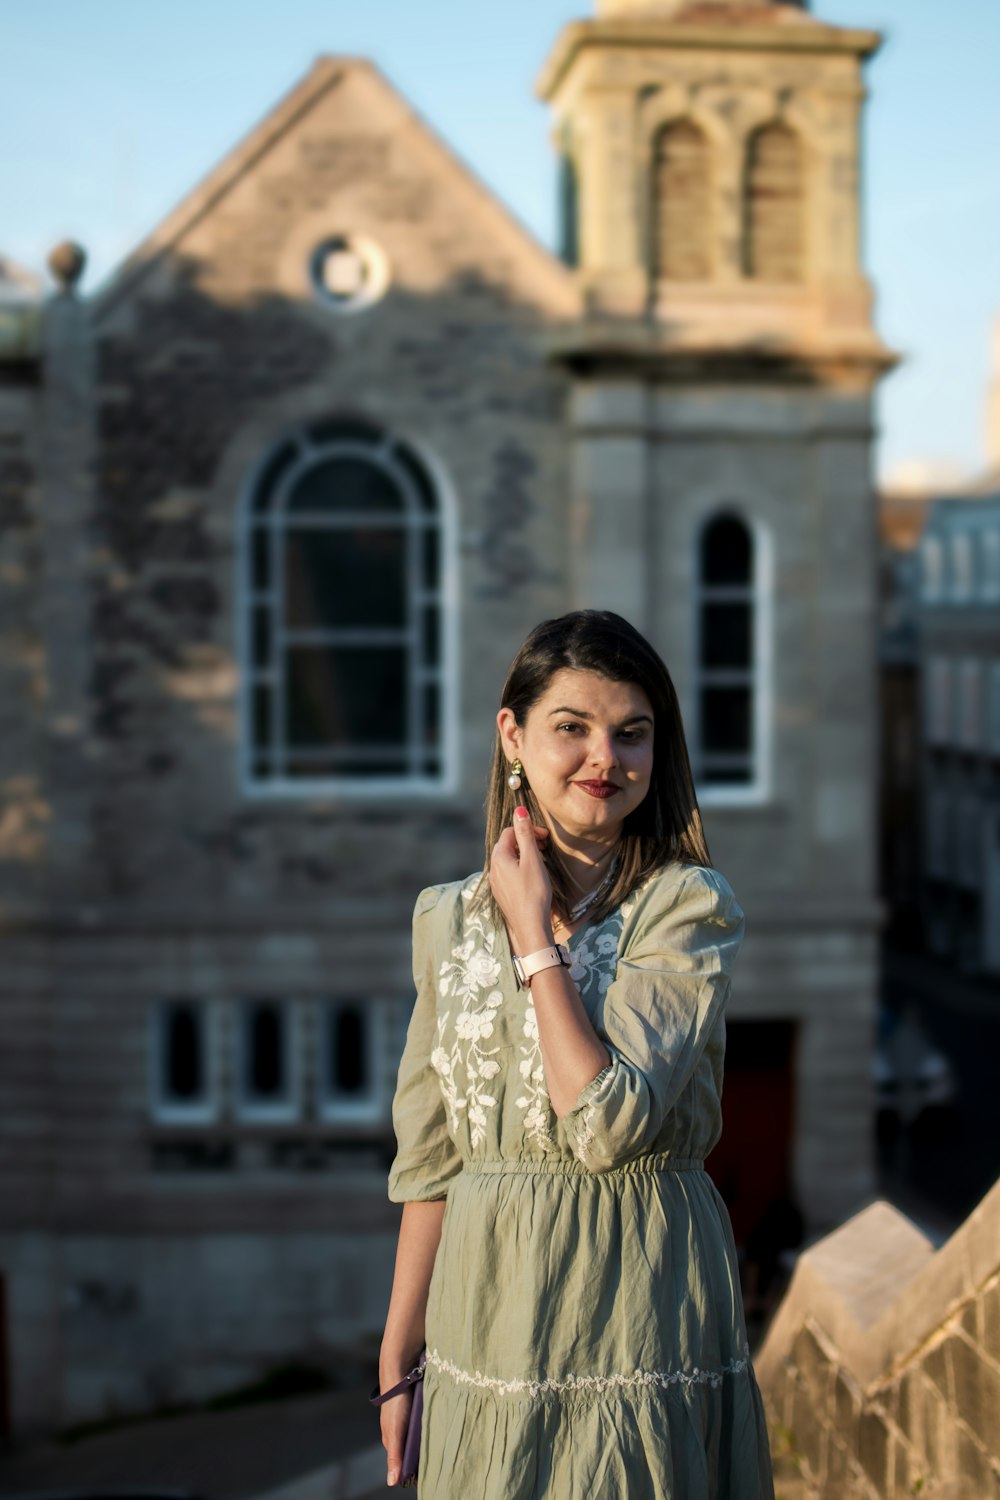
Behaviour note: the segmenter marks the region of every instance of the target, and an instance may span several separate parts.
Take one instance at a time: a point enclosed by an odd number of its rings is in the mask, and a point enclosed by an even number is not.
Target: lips
[[[578,780],[573,783],[589,795],[599,800],[606,800],[621,789],[615,784],[607,781],[588,781]]]

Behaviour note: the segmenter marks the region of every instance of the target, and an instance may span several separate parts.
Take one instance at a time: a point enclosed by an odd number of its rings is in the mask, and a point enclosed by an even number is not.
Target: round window
[[[387,288],[389,280],[388,261],[383,251],[372,241],[356,235],[336,235],[322,242],[314,252],[311,261],[311,274],[313,285],[322,301],[339,313],[352,313],[372,305],[379,300]]]

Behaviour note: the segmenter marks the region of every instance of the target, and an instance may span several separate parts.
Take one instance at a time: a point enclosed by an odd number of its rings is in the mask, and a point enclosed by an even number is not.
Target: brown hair
[[[521,726],[531,708],[542,697],[555,673],[564,669],[590,671],[613,681],[634,683],[646,693],[654,713],[653,766],[648,794],[624,821],[615,877],[591,911],[591,921],[598,921],[623,902],[641,882],[671,861],[711,866],[711,862],[703,830],[676,691],[666,665],[645,638],[624,618],[610,611],[580,610],[541,623],[530,633],[513,660],[502,692],[500,706],[510,708]],[[486,859],[476,898],[487,902],[494,920],[501,928],[504,921],[488,884],[491,853],[503,830],[512,824],[514,809],[521,802],[538,825],[544,821],[527,779],[516,793],[506,785],[510,770],[497,732],[486,798]],[[566,921],[576,898],[555,850],[543,845],[543,854],[552,884],[555,911]]]

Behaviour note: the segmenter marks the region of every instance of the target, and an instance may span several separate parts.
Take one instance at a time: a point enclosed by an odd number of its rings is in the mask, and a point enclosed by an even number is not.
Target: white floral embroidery
[[[519,1072],[523,1081],[522,1090],[514,1104],[524,1112],[524,1125],[527,1135],[545,1152],[557,1150],[557,1146],[550,1132],[550,1122],[554,1117],[546,1089],[536,1012],[528,989],[526,1007],[522,1031],[527,1040],[520,1048]]]
[[[597,995],[603,996],[613,980],[617,964],[621,925],[620,913],[611,913],[607,919],[592,930],[585,932],[582,940],[572,952],[571,976],[582,993],[596,984]]]
[[[465,940],[451,951],[451,960],[441,964],[438,981],[440,997],[456,1001],[460,1009],[454,1019],[454,1041],[449,1049],[444,1035],[452,1014],[451,1008],[438,1012],[437,1044],[431,1053],[431,1065],[438,1074],[453,1133],[459,1129],[459,1111],[467,1110],[472,1147],[486,1140],[487,1111],[496,1107],[497,1098],[486,1086],[500,1071],[500,1064],[494,1060],[499,1047],[487,1048],[481,1045],[492,1037],[498,1008],[503,1004],[503,992],[495,987],[501,972],[501,963],[496,955],[497,933],[487,929],[482,915],[467,915]],[[472,893],[471,887],[461,893],[467,904]]]
[[[689,1387],[703,1385],[719,1388],[726,1376],[745,1373],[750,1367],[749,1346],[744,1344],[743,1358],[733,1360],[718,1370],[703,1370],[697,1367],[692,1370],[648,1371],[637,1369],[631,1374],[615,1374],[610,1376],[569,1374],[562,1380],[551,1378],[536,1380],[528,1378],[503,1379],[465,1370],[443,1357],[437,1349],[427,1348],[427,1363],[448,1374],[459,1383],[491,1389],[503,1393],[527,1393],[534,1398],[551,1393],[561,1393],[565,1391],[627,1389],[654,1385],[666,1388],[677,1385]]]

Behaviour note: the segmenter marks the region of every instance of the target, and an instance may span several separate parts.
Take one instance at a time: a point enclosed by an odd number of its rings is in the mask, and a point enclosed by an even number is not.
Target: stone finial
[[[68,293],[74,290],[83,273],[87,259],[85,250],[75,242],[67,240],[60,243],[50,252],[47,263],[50,271],[62,291]]]

